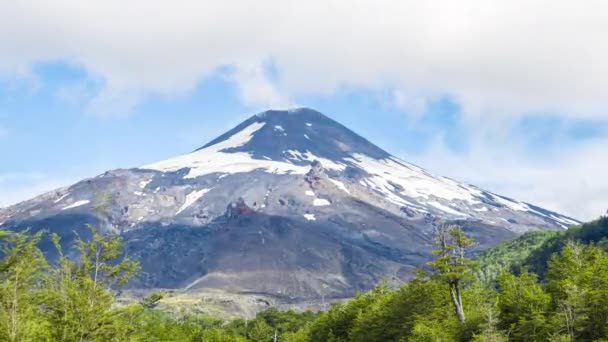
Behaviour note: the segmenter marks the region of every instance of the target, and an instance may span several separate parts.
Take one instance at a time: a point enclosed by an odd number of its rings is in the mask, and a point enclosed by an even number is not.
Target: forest
[[[44,232],[11,232],[0,229],[0,341],[289,341],[595,341],[608,341],[608,217],[603,218],[561,232],[537,231],[524,234],[473,257],[467,252],[475,243],[458,226],[446,225],[438,230],[435,257],[424,267],[416,270],[414,279],[398,288],[390,288],[384,280],[373,289],[349,300],[337,302],[325,313],[282,311],[272,308],[260,313],[253,319],[220,320],[209,316],[169,314],[155,308],[163,293],[154,293],[139,301],[127,304],[117,302],[116,292],[138,271],[138,262],[122,255],[121,236],[99,234],[91,227],[92,239],[78,240],[75,246],[79,256],[76,260],[62,251],[58,236]],[[37,246],[45,235],[52,240],[59,253],[58,261],[49,262]]]

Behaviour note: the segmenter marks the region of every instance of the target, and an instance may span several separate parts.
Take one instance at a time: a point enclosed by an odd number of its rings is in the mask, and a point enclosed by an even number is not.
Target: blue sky
[[[193,150],[253,114],[269,108],[310,107],[319,110],[396,155],[441,174],[583,219],[595,218],[608,208],[608,77],[608,47],[603,36],[607,23],[595,14],[607,9],[597,2],[572,12],[571,2],[540,1],[536,4],[464,1],[456,7],[446,2],[354,2],[349,5],[321,2],[293,5],[270,1],[257,1],[255,9],[242,1],[218,5],[182,0],[178,6],[160,1],[123,3],[114,0],[83,7],[66,0],[50,4],[41,0],[0,4],[8,19],[0,23],[0,45],[5,48],[0,63],[0,207],[114,168],[137,166]],[[138,22],[123,20],[135,12],[142,14]],[[145,17],[155,12],[155,20]]]
[[[135,106],[122,113],[89,113],[85,103],[75,103],[62,97],[62,86],[90,82],[86,73],[61,61],[34,66],[35,84],[6,81],[0,87],[0,115],[3,131],[0,149],[4,162],[0,166],[0,174],[46,175],[53,179],[92,176],[112,168],[133,167],[189,151],[201,146],[246,118],[270,107],[244,104],[234,84],[219,75],[202,80],[197,86],[186,94],[171,98],[148,96]],[[455,150],[464,148],[467,141],[456,138],[460,131],[456,117],[459,108],[448,99],[439,99],[429,107],[429,113],[412,123],[403,111],[386,103],[383,92],[350,88],[346,88],[328,96],[309,96],[296,101],[293,106],[307,106],[323,112],[390,151],[397,153],[422,153],[430,140],[438,133],[445,134],[445,138]],[[97,91],[92,87],[92,95]]]

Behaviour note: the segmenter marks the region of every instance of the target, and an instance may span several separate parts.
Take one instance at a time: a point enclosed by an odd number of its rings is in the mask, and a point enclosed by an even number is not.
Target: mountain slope
[[[479,262],[480,266],[476,273],[477,277],[486,284],[493,284],[501,273],[506,271],[520,274],[522,268],[535,273],[542,279],[545,275],[551,257],[560,253],[565,246],[570,242],[580,243],[584,245],[595,244],[605,249],[608,248],[608,217],[601,217],[596,220],[571,227],[567,230],[553,231],[531,231],[523,234],[514,239],[505,241],[477,255],[475,259]]]
[[[425,264],[432,248],[433,223],[438,219],[457,222],[478,240],[479,251],[529,229],[560,229],[579,222],[574,219],[443,177],[435,176],[423,169],[394,157],[348,129],[318,112],[307,108],[288,111],[270,111],[255,115],[221,136],[191,153],[132,169],[115,170],[1,210],[0,222],[12,229],[49,227],[62,235],[66,246],[74,239],[73,229],[87,237],[82,224],[91,222],[105,231],[125,234],[128,253],[142,260],[142,271],[129,285],[135,288],[176,288],[181,289],[220,288],[238,292],[258,292],[298,300],[322,296],[343,297],[373,286],[381,277],[390,277],[396,281],[407,280],[414,268]]]
[[[544,247],[546,243],[565,233],[566,231],[537,230],[524,233],[516,238],[511,240],[504,241],[499,244],[484,251],[475,256],[476,261],[479,262],[479,267],[475,272],[478,279],[485,284],[490,285],[495,285],[500,274],[504,272],[512,272],[519,273],[522,267],[533,254]]]

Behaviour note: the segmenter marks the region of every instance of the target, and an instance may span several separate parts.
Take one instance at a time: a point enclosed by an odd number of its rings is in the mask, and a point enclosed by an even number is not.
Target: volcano
[[[382,277],[397,282],[408,281],[416,267],[422,267],[432,257],[434,225],[439,221],[457,223],[478,242],[474,248],[479,251],[525,231],[536,229],[562,229],[578,223],[575,219],[444,177],[434,175],[422,168],[397,158],[330,118],[314,110],[302,108],[288,111],[267,111],[251,117],[234,128],[193,152],[136,168],[114,170],[0,210],[0,225],[12,229],[48,229],[59,234],[67,251],[74,242],[75,232],[86,238],[88,234],[84,224],[92,224],[107,234],[122,234],[126,243],[126,253],[141,262],[141,270],[127,286],[132,289],[177,289],[181,290],[216,289],[238,293],[257,293],[298,301],[320,298],[343,298],[373,287]],[[41,247],[52,258],[55,251],[46,240]]]

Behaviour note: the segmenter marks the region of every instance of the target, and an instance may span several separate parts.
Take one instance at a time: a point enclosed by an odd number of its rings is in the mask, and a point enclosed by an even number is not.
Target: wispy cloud
[[[237,86],[241,100],[248,106],[256,106],[264,108],[285,109],[295,106],[286,95],[281,93],[276,83],[271,80],[265,69],[264,64],[260,63],[237,66],[234,71],[230,73],[229,77]]]
[[[250,66],[265,60],[274,60],[282,79],[273,91],[264,82],[243,98],[262,96],[294,99],[303,94],[327,94],[344,84],[369,88],[392,87],[399,91],[398,102],[418,106],[436,94],[446,94],[456,98],[470,117],[516,116],[535,111],[553,111],[565,116],[606,117],[606,100],[608,93],[608,46],[605,42],[607,2],[588,0],[584,5],[565,0],[517,1],[500,2],[479,0],[450,1],[358,1],[342,2],[311,1],[288,5],[279,0],[213,2],[186,0],[171,5],[158,1],[104,1],[84,6],[69,0],[39,1],[1,3],[0,10],[5,16],[0,25],[0,44],[5,48],[0,60],[0,70],[19,71],[24,75],[32,63],[43,60],[68,60],[80,65],[103,83],[98,95],[91,99],[91,108],[99,112],[123,111],[135,105],[147,94],[172,95],[190,90],[202,79],[221,66],[236,66],[245,76],[236,78],[244,90],[251,87]],[[127,13],[140,13],[136,24]],[[254,69],[254,83],[260,81]]]

